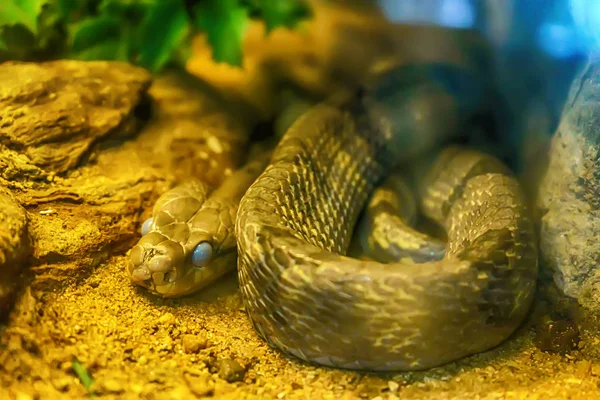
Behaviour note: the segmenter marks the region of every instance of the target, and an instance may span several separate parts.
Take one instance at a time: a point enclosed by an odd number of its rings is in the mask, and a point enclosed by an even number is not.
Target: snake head
[[[223,228],[223,210],[218,208],[208,207],[200,210],[188,221],[167,220],[159,216],[146,221],[142,226],[142,238],[130,251],[127,263],[127,270],[131,280],[135,283],[162,297],[179,297],[196,291],[208,285],[235,267],[236,253],[236,243],[231,229]]]

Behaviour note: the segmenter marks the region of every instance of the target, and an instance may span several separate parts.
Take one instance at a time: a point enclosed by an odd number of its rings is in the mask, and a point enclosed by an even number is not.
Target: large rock
[[[136,131],[138,120],[135,116],[135,109],[150,84],[150,76],[146,71],[123,64],[66,62],[38,64],[11,62],[4,63],[0,69],[0,137],[3,145],[28,158],[30,164],[42,169],[47,173],[60,173],[74,167],[96,141],[105,136],[116,133],[128,135]]]
[[[598,237],[600,233],[600,63],[589,63],[574,81],[564,109],[560,124],[552,140],[547,171],[541,182],[538,194],[538,211],[540,215],[540,247],[543,266],[547,267],[555,283],[565,294],[578,300],[581,304],[594,311],[600,311],[600,241]]]
[[[138,238],[138,229],[158,196],[176,183],[192,175],[216,184],[242,161],[242,151],[248,139],[248,121],[237,117],[230,112],[231,107],[211,87],[184,73],[167,72],[152,83],[151,75],[143,69],[117,62],[56,61],[44,63],[5,63],[0,66],[0,241],[0,309],[6,310],[12,298],[24,265],[30,266],[25,277],[32,279],[32,288],[49,290],[87,275],[110,255],[128,250]]]

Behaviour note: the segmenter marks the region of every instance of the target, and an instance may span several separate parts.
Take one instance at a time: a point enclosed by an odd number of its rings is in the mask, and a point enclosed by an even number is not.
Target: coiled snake
[[[537,274],[537,252],[532,224],[518,182],[501,162],[480,152],[459,147],[445,147],[433,163],[419,162],[418,187],[421,212],[446,230],[447,244],[421,234],[416,237],[400,218],[398,233],[386,243],[374,245],[377,252],[394,249],[396,262],[379,253],[373,255],[387,262],[346,256],[356,224],[368,199],[382,201],[374,190],[400,161],[415,160],[460,127],[481,101],[481,92],[451,74],[443,75],[460,84],[441,85],[437,66],[416,78],[407,78],[407,68],[393,70],[356,95],[340,96],[311,108],[292,125],[274,150],[265,170],[258,160],[240,171],[243,183],[237,187],[232,177],[212,195],[195,183],[165,194],[155,208],[151,230],[131,252],[129,270],[133,280],[167,297],[192,292],[223,273],[220,255],[230,264],[234,245],[232,226],[235,221],[239,279],[246,310],[259,334],[270,344],[295,357],[326,366],[372,370],[417,370],[436,366],[491,348],[507,338],[523,320],[532,300]],[[367,212],[365,226],[386,228],[395,219],[384,216],[375,224]],[[397,210],[405,199],[401,192],[390,207],[370,207],[383,213]],[[421,98],[429,107],[413,107]]]

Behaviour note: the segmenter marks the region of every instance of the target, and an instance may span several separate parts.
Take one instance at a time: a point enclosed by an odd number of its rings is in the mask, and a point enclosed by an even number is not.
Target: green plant
[[[311,9],[305,0],[3,0],[0,3],[0,60],[43,60],[61,58],[88,60],[118,60],[132,62],[155,72],[168,63],[183,63],[189,56],[192,37],[199,31],[205,32],[213,53],[213,60],[239,66],[242,62],[242,43],[250,18],[263,20],[268,32],[277,27],[295,28],[297,24],[311,16]]]

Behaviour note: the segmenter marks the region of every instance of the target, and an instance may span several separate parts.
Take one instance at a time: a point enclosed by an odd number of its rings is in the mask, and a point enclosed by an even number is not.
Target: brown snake
[[[440,91],[438,86],[419,93],[428,81],[410,83],[408,90],[396,81],[393,89],[385,79],[364,93],[321,103],[302,115],[283,136],[265,168],[252,169],[257,178],[247,175],[242,189],[233,190],[219,188],[211,198],[203,188],[197,201],[190,189],[165,195],[155,208],[152,231],[132,250],[129,270],[134,280],[166,296],[181,295],[207,284],[189,280],[220,265],[219,254],[230,255],[232,232],[223,224],[235,221],[239,279],[246,310],[259,334],[271,345],[302,360],[334,367],[373,370],[415,370],[433,367],[494,347],[509,336],[521,323],[532,301],[537,273],[537,252],[533,228],[519,184],[506,167],[496,159],[476,151],[458,147],[446,147],[419,178],[420,211],[447,231],[447,245],[422,235],[395,248],[412,247],[412,253],[395,252],[411,259],[420,254],[419,264],[408,260],[387,263],[346,257],[357,221],[376,187],[400,160],[423,153],[429,138],[423,135],[423,150],[406,145],[409,131],[444,136],[463,122],[461,115],[470,111],[433,101],[429,116],[411,111],[411,102],[421,94],[431,100]],[[241,196],[237,215],[214,205],[229,197],[235,205]],[[183,278],[183,289],[157,290],[164,283],[173,286]],[[379,250],[392,248],[388,245],[379,245]],[[399,228],[404,236],[411,229]],[[392,71],[388,77],[404,72]],[[209,206],[202,209],[204,198]]]

